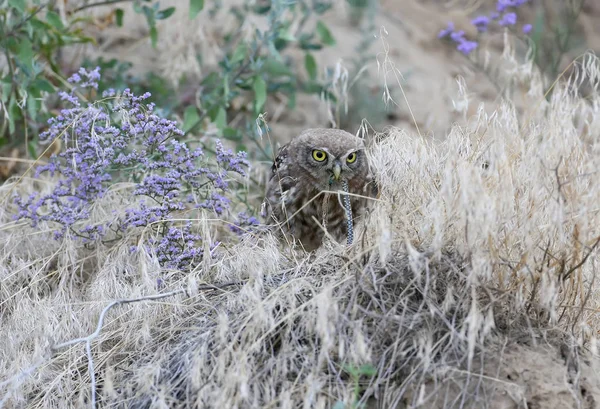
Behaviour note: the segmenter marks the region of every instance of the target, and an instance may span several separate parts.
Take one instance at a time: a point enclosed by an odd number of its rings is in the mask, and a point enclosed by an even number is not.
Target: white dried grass
[[[528,390],[499,377],[505,343],[525,338],[533,344],[571,342],[574,350],[596,345],[599,297],[596,276],[600,188],[596,182],[600,156],[596,59],[588,56],[578,73],[592,82],[592,92],[584,98],[567,85],[557,87],[548,103],[538,95],[523,117],[506,101],[491,116],[482,109],[466,126],[455,126],[443,143],[436,145],[396,129],[378,137],[371,145],[372,162],[379,177],[381,196],[366,219],[364,231],[351,249],[329,243],[309,257],[280,250],[270,235],[246,238],[242,243],[222,248],[221,257],[187,272],[161,271],[150,253],[129,254],[129,244],[87,250],[68,238],[61,244],[49,240],[51,225],[35,231],[21,224],[8,224],[1,230],[0,297],[0,407],[65,408],[91,406],[89,364],[93,362],[97,407],[323,408],[356,400],[381,407],[476,407],[477,398],[491,401],[505,389],[521,404]],[[91,341],[88,353],[83,342],[52,350],[53,346],[94,333],[104,307],[114,300],[142,297],[177,291],[171,298],[118,305],[106,312],[104,326]],[[128,198],[117,190],[106,196],[94,217],[106,218]],[[374,365],[376,376],[360,378],[360,396],[343,366]],[[583,399],[576,385],[585,381],[577,369],[570,382],[574,399]],[[5,206],[0,217],[8,223],[11,211],[6,195],[13,185],[0,189]],[[32,181],[24,181],[17,187],[23,194],[34,188]],[[534,76],[521,71],[533,89],[540,89]],[[202,286],[206,284],[234,284],[215,289]]]

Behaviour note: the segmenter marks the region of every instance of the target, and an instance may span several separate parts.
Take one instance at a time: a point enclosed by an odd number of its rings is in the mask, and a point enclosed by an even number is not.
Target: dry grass
[[[92,389],[96,407],[324,408],[329,407],[416,407],[447,408],[492,407],[503,399],[525,408],[535,392],[522,382],[506,376],[510,356],[518,363],[524,356],[557,347],[565,359],[567,402],[585,403],[598,384],[581,356],[597,357],[596,336],[600,327],[598,286],[596,278],[600,232],[598,169],[600,165],[600,96],[597,89],[598,61],[588,55],[578,72],[590,84],[591,94],[578,96],[569,84],[559,85],[548,102],[529,66],[515,66],[515,79],[528,86],[529,110],[520,114],[506,101],[490,115],[483,109],[463,127],[456,125],[443,143],[437,145],[394,128],[371,142],[372,161],[379,177],[381,196],[366,219],[360,237],[350,249],[330,242],[310,256],[279,248],[270,236],[248,237],[241,243],[222,247],[220,255],[188,272],[162,271],[151,254],[128,254],[129,243],[86,249],[74,241],[54,242],[48,229],[35,230],[10,222],[9,183],[0,190],[3,198],[0,265],[0,407],[61,408],[92,406]],[[116,191],[99,204],[96,218],[106,217],[127,198]],[[45,184],[24,179],[18,190],[44,189]],[[158,294],[170,295],[156,300],[130,300]],[[108,310],[104,308],[116,300],[129,300]],[[103,325],[96,328],[103,309]],[[518,356],[515,345],[526,350]]]

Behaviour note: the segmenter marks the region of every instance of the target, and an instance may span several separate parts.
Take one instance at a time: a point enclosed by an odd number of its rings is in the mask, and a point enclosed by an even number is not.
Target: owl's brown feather
[[[347,180],[350,193],[365,196],[373,196],[373,181],[371,177],[362,139],[344,131],[332,129],[308,129],[280,149],[272,167],[265,200],[265,215],[271,223],[278,225],[284,234],[288,234],[300,241],[306,250],[310,251],[319,247],[325,234],[321,226],[324,225],[328,233],[339,241],[346,237],[347,233],[346,213],[339,196],[335,194],[322,193],[326,191],[341,191],[341,180]],[[351,205],[354,216],[359,216],[366,203],[367,199],[351,196]],[[315,149],[327,152],[326,161],[319,162],[313,158],[312,153]],[[341,164],[342,169],[339,180],[334,180],[332,168],[335,163]],[[358,155],[354,163],[347,162],[347,158],[353,152]]]

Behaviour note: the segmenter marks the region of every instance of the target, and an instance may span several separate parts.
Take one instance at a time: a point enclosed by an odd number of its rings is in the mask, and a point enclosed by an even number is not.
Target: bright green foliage
[[[204,0],[190,0],[190,2],[189,15],[190,19],[194,19],[204,7]]]

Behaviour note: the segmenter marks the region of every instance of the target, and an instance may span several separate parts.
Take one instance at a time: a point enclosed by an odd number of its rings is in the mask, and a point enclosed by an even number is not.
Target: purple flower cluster
[[[146,102],[150,94],[135,96],[127,88],[120,96],[113,90],[103,93],[103,103],[98,102],[84,106],[75,93],[61,92],[60,97],[70,107],[62,110],[59,115],[49,120],[49,129],[40,135],[40,140],[50,142],[60,138],[65,148],[60,154],[52,156],[48,164],[38,167],[35,176],[45,173],[59,178],[52,192],[48,194],[34,193],[27,198],[14,197],[18,208],[16,219],[29,219],[34,227],[43,220],[58,223],[55,238],[60,239],[69,233],[86,241],[92,241],[103,238],[110,233],[119,237],[132,233],[133,229],[150,227],[155,234],[146,243],[158,256],[164,267],[183,269],[202,258],[202,238],[192,232],[191,223],[178,228],[173,219],[173,212],[205,208],[220,216],[229,210],[230,200],[225,196],[230,190],[230,175],[234,173],[245,176],[249,165],[244,151],[236,154],[217,143],[215,161],[209,162],[200,148],[193,149],[176,139],[184,134],[173,121],[162,118],[153,113],[154,105]],[[104,195],[113,183],[121,180],[133,182],[133,201],[121,217],[115,216],[115,220],[99,224],[90,224],[91,209],[95,202]],[[92,71],[81,70],[68,79],[79,89],[96,88],[100,74],[98,68]]]
[[[163,265],[169,267],[179,268],[187,266],[203,257],[203,249],[197,245],[202,239],[200,236],[193,233],[191,223],[187,223],[181,227],[167,227],[163,233],[159,238],[151,238],[148,243],[155,251],[159,262]]]
[[[259,225],[259,221],[256,217],[247,215],[245,212],[240,212],[237,217],[237,221],[233,224],[229,226],[230,230],[236,234],[241,235],[249,231],[252,231],[255,227]]]
[[[476,27],[478,32],[486,32],[492,22],[496,21],[500,26],[504,27],[515,26],[517,23],[517,15],[515,11],[511,11],[511,9],[516,9],[529,1],[527,0],[497,0],[496,7],[496,11],[492,12],[489,16],[483,15],[477,16],[471,20],[471,24]],[[456,49],[466,55],[468,55],[478,47],[478,42],[466,38],[463,30],[456,31],[453,23],[449,22],[446,28],[441,30],[438,35],[438,38],[448,38],[452,41],[457,44]],[[524,24],[521,30],[526,34],[530,33],[532,29],[531,24]]]

